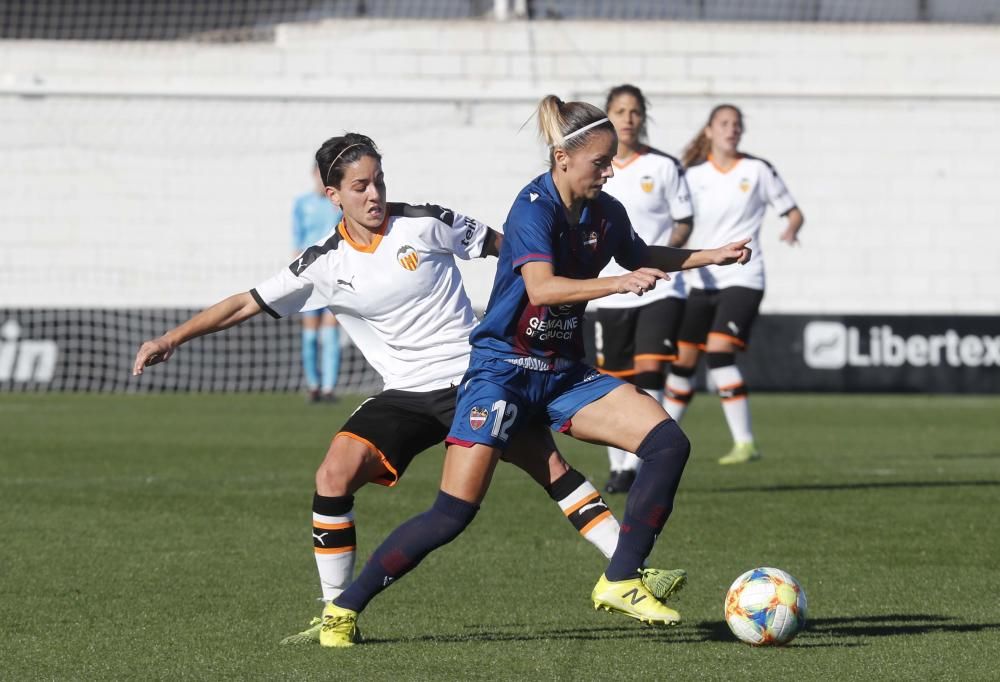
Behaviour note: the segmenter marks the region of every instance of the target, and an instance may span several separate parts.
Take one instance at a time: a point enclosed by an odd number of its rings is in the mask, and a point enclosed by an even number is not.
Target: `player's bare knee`
[[[337,438],[333,440],[323,461],[316,472],[316,489],[322,495],[334,496],[350,494],[370,478],[368,470],[374,460],[378,460],[378,456],[366,445],[349,438]]]
[[[319,494],[326,496],[341,496],[349,493],[350,482],[352,478],[346,469],[330,466],[324,461],[317,470],[316,475],[316,489]]]

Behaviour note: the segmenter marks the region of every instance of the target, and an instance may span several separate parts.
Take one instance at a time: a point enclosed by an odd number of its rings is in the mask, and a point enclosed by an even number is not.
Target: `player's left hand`
[[[634,271],[626,273],[616,278],[615,290],[617,294],[632,293],[641,296],[647,291],[654,289],[658,280],[670,281],[670,274],[658,269],[649,267],[643,267]]]
[[[177,347],[163,336],[161,337],[144,342],[137,353],[133,366],[132,372],[133,376],[138,376],[142,374],[145,367],[168,361]]]
[[[718,265],[727,265],[735,263],[740,264],[746,264],[750,259],[753,251],[746,245],[750,242],[750,238],[744,239],[730,243],[722,247],[713,250],[713,262]]]
[[[779,237],[780,241],[787,243],[790,246],[796,246],[801,245],[797,237],[797,231],[790,228],[786,228]]]

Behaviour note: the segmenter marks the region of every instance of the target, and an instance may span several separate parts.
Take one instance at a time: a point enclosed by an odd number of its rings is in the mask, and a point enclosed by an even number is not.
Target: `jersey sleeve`
[[[476,258],[482,255],[486,238],[490,230],[488,225],[473,218],[456,213],[448,209],[441,209],[440,215],[435,219],[430,235],[431,247],[452,253],[465,260]]]
[[[510,248],[512,269],[518,270],[526,263],[534,261],[554,263],[552,233],[555,216],[550,205],[543,201],[528,201],[519,196],[511,210],[504,228],[504,247]]]
[[[672,159],[670,163],[665,165],[666,176],[664,186],[671,217],[675,221],[680,221],[690,219],[694,213],[691,201],[691,195],[683,167],[677,162]]]
[[[760,186],[763,193],[763,199],[781,215],[785,214],[796,207],[796,203],[775,168],[765,163],[762,180]]]
[[[322,271],[322,265],[316,262],[302,267],[303,259],[301,258],[250,290],[250,294],[262,309],[274,318],[280,318],[302,311],[316,310],[326,307],[330,292],[318,276]]]
[[[624,206],[615,200],[608,210],[612,217],[612,224],[615,230],[618,241],[617,247],[613,253],[614,260],[622,267],[632,271],[644,266],[647,259],[647,246],[643,239],[638,235],[632,226]]]

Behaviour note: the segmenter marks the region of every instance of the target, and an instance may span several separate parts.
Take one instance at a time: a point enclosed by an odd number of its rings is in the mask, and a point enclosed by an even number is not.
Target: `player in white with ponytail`
[[[804,218],[777,171],[769,162],[738,150],[744,129],[742,112],[731,104],[722,104],[713,109],[705,126],[686,148],[683,158],[692,195],[697,225],[691,239],[691,248],[747,237],[756,256],[743,267],[730,268],[704,267],[684,274],[689,287],[687,303],[679,337],[679,357],[673,366],[666,385],[665,406],[674,419],[681,419],[693,395],[691,379],[701,352],[705,352],[710,377],[718,392],[734,442],[732,450],[719,460],[723,464],[744,463],[761,457],[752,432],[747,387],[735,362],[735,353],[746,348],[765,290],[764,264],[759,234],[767,207],[771,207],[788,220],[780,238],[789,245],[796,245]]]

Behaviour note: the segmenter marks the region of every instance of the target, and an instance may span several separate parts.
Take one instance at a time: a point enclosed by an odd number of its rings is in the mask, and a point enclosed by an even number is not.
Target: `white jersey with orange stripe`
[[[693,248],[713,248],[747,237],[751,237],[752,260],[745,265],[724,267],[713,265],[686,272],[685,279],[689,287],[713,290],[734,286],[763,290],[765,286],[765,271],[759,235],[767,206],[772,207],[783,216],[796,207],[794,200],[775,168],[765,160],[744,154],[729,170],[722,170],[710,159],[687,170],[687,179],[692,193],[696,223],[688,247]]]
[[[490,227],[483,223],[435,205],[416,206],[391,202],[387,207],[387,217],[373,243],[366,247],[352,241],[342,222],[328,239],[307,249],[299,259],[250,291],[252,296],[273,318],[326,307],[336,314],[339,322],[384,381],[384,390],[430,391],[458,384],[467,367],[470,349],[469,336],[477,321],[454,257],[468,260],[482,255]]]
[[[690,194],[683,167],[678,159],[651,147],[646,147],[623,163],[614,160],[614,176],[607,181],[604,191],[616,198],[624,205],[636,233],[649,245],[668,245],[675,221],[688,219],[693,215]],[[683,279],[679,274],[674,274],[670,283],[660,282],[656,288],[640,297],[633,294],[616,294],[595,300],[592,307],[605,308],[629,308],[642,306],[669,297],[686,297]],[[603,277],[619,276],[628,272],[613,260],[599,274]]]

